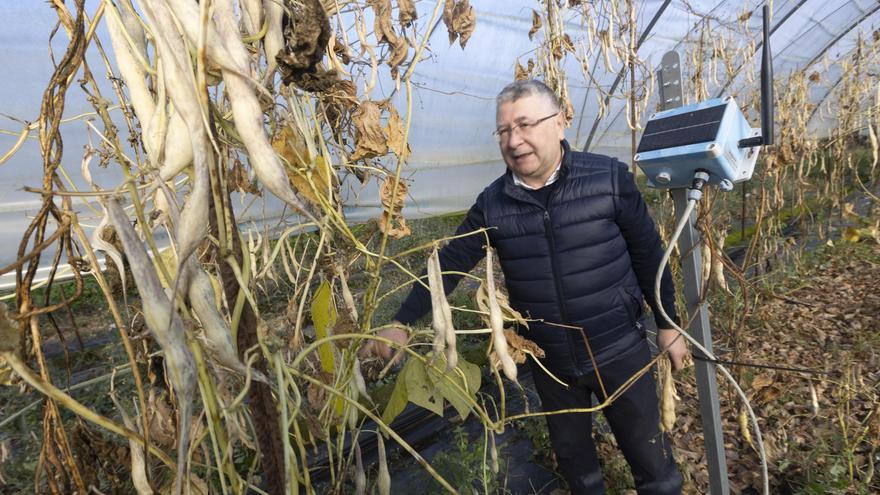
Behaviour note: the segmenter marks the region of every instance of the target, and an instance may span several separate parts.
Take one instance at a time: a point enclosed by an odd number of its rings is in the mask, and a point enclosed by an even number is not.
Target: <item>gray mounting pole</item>
[[[730,490],[723,439],[717,383],[714,364],[701,360],[695,362],[696,379],[707,460],[711,495],[729,495]],[[693,212],[678,241],[679,252],[685,254],[681,260],[685,299],[688,314],[692,322],[687,329],[688,333],[711,352],[712,348],[712,339],[707,304],[700,302],[702,264],[699,233],[695,228],[696,212]],[[663,55],[658,79],[660,86],[661,105],[664,110],[682,106],[681,71],[679,55],[674,50]],[[671,189],[676,215],[681,215],[687,207],[687,193],[685,188]]]

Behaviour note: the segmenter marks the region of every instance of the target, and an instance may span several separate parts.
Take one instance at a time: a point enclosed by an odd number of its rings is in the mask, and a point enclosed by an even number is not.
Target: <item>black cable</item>
[[[831,375],[831,372],[825,371],[800,368],[796,368],[777,366],[765,364],[742,362],[711,359],[705,356],[694,353],[692,356],[694,359],[715,364],[719,364],[737,366],[743,366],[747,367],[769,369],[781,371],[797,372],[811,374],[816,374]]]

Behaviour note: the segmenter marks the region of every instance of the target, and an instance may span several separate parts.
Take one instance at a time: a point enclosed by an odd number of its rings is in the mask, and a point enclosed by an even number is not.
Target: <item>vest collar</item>
[[[506,195],[514,199],[536,205],[543,208],[543,205],[522,187],[516,184],[511,170],[507,169],[504,176],[503,191]],[[572,159],[570,146],[566,140],[562,140],[560,144],[562,148],[563,152],[561,163],[557,173],[557,177],[555,182],[560,182],[556,185],[557,190],[561,188],[570,168]]]

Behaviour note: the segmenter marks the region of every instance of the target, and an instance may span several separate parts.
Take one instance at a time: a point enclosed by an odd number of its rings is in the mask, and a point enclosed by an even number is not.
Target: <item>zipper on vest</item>
[[[547,237],[550,254],[550,258],[560,315],[564,321],[562,323],[567,325],[569,322],[565,308],[565,300],[557,257],[555,241],[551,218],[549,210],[545,208],[543,216],[546,237]],[[571,361],[575,373],[579,369],[575,353],[575,342],[571,331],[567,329],[565,331],[569,344]],[[584,330],[581,330],[582,335]]]

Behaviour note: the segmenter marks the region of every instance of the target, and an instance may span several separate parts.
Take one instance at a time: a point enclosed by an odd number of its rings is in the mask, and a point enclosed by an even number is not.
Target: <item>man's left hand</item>
[[[657,344],[660,351],[668,350],[670,360],[673,366],[673,370],[677,371],[683,368],[686,360],[690,354],[687,346],[685,337],[680,335],[678,331],[674,329],[658,329]]]

